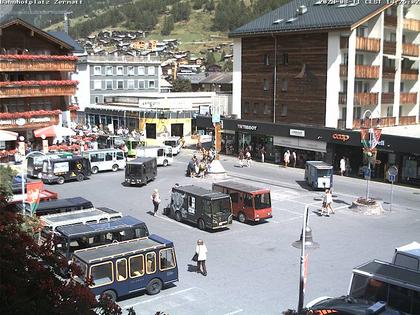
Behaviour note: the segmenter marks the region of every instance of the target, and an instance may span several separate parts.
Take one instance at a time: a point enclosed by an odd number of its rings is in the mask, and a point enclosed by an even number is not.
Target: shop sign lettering
[[[12,125],[22,126],[26,124],[27,123],[42,123],[49,122],[51,121],[51,117],[34,117],[27,119],[23,118],[11,119],[4,120],[0,120],[0,125]]]
[[[237,125],[238,129],[253,130],[253,131],[257,130],[257,126],[253,125],[249,125],[239,124]]]
[[[14,120],[0,120],[0,125],[10,125],[14,124]]]
[[[334,133],[333,135],[332,133],[332,139],[344,142],[348,141],[350,138],[350,136],[348,135],[342,134],[338,134]]]
[[[292,129],[291,128],[289,132],[290,136],[305,137],[305,130]]]
[[[51,118],[49,117],[37,117],[35,118],[30,118],[29,122],[32,123],[36,123],[47,122],[51,121]]]

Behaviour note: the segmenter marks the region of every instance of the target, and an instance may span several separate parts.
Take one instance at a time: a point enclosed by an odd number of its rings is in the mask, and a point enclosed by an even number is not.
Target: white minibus
[[[98,150],[86,151],[81,154],[90,161],[91,167],[91,171],[94,175],[100,171],[111,170],[115,172],[119,169],[125,168],[126,164],[126,159],[122,150],[118,149],[102,149]]]

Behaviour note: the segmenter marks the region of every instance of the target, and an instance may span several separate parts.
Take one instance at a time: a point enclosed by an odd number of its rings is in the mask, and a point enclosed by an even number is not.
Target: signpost
[[[396,180],[398,173],[398,168],[395,166],[391,166],[388,170],[387,172],[388,176],[388,181],[392,182],[391,183],[390,200],[390,211],[392,211],[393,193],[393,185]]]

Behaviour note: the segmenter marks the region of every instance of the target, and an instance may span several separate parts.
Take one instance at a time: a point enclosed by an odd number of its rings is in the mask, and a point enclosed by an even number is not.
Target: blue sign
[[[371,177],[371,169],[367,168],[366,168],[364,172],[364,178],[366,179],[370,179]]]
[[[388,179],[390,182],[395,182],[396,178],[396,175],[393,175],[389,174]]]

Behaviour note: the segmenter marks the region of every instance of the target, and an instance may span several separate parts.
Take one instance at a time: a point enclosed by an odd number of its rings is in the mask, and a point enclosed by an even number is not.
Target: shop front
[[[344,157],[346,161],[346,176],[363,177],[368,163],[367,155],[363,153],[363,147],[361,141],[360,131],[346,130],[320,127],[278,124],[230,119],[222,119],[222,154],[233,155],[238,155],[240,150],[249,150],[254,160],[261,160],[261,147],[265,153],[265,161],[282,165],[284,153],[288,150],[296,155],[296,161],[291,161],[290,165],[303,168],[306,161],[311,160],[321,160],[333,165],[335,174],[339,173],[340,160]],[[369,159],[372,164],[372,178],[378,180],[386,180],[388,167],[395,165],[399,170],[397,181],[420,186],[420,139],[383,134],[380,139],[373,157]],[[196,122],[198,130],[202,133],[209,134],[214,132],[210,116],[198,116]]]

